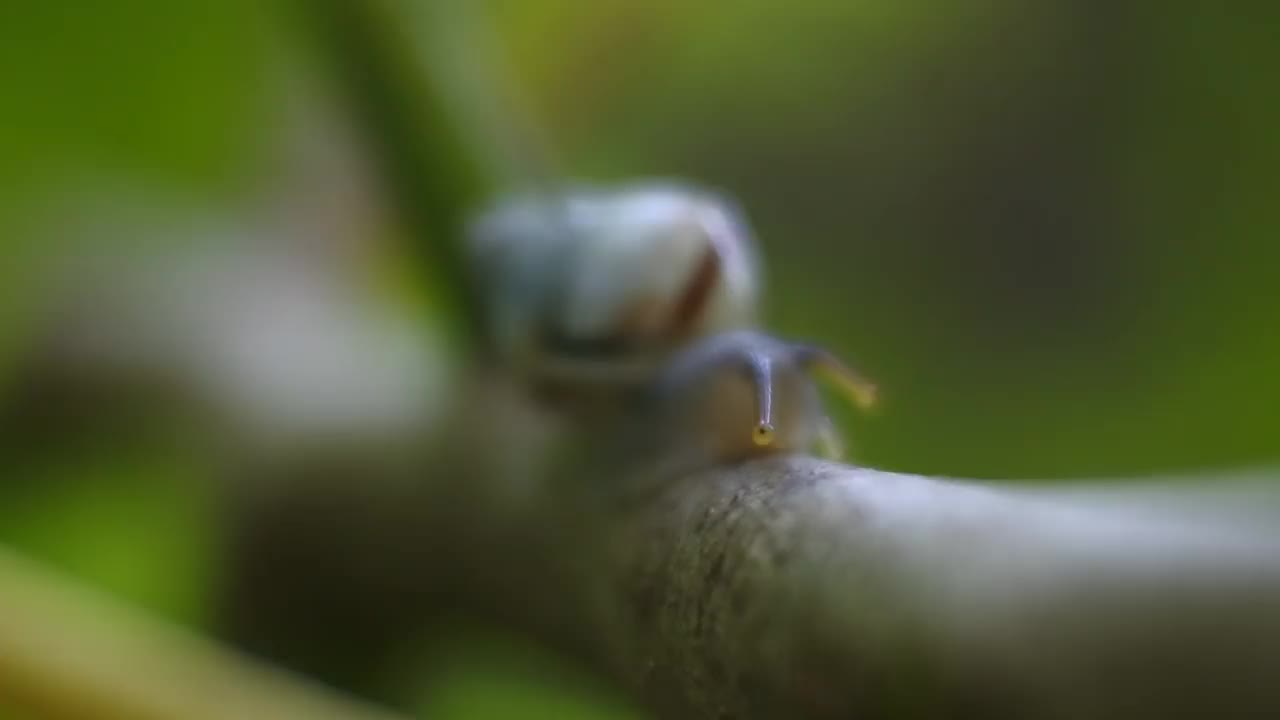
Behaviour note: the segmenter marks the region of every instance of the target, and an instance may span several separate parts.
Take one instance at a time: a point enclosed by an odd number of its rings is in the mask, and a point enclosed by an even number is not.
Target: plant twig
[[[1280,709],[1280,513],[1227,511],[1230,500],[1275,499],[1277,492],[1256,486],[1194,491],[1164,488],[1129,488],[1128,497],[1047,489],[1034,493],[828,464],[804,458],[786,458],[726,469],[689,479],[650,507],[610,522],[608,557],[600,560],[601,579],[580,581],[606,600],[607,615],[598,619],[604,654],[627,682],[666,714],[678,717],[911,717],[1040,718],[1241,717]],[[1216,510],[1179,503],[1184,492],[1217,498]]]
[[[420,615],[438,597],[533,635],[600,668],[665,718],[1031,718],[1266,717],[1280,712],[1280,508],[1274,476],[1250,484],[1203,476],[1172,485],[1120,483],[1088,490],[1077,486],[996,487],[969,481],[880,472],[791,455],[725,467],[678,480],[647,500],[625,505],[610,500],[626,468],[598,468],[583,478],[562,469],[540,473],[538,443],[558,444],[540,416],[523,412],[521,399],[504,406],[499,382],[487,378],[466,394],[466,409],[447,424],[454,434],[430,463],[434,481],[390,488],[374,477],[316,492],[383,497],[375,525],[357,527],[350,538],[332,537],[336,524],[282,496],[277,511],[261,515],[260,530],[309,524],[327,546],[346,549],[344,560],[365,567],[382,562],[388,586]],[[371,527],[379,539],[371,557],[353,557]],[[357,506],[330,496],[326,508]]]
[[[503,529],[466,560],[493,576],[476,593],[498,598],[521,596],[527,616],[499,606],[495,610],[607,668],[665,718],[890,718],[913,717],[1038,718],[1246,717],[1280,712],[1280,515],[1275,510],[1276,490],[1131,488],[1124,494],[986,488],[974,483],[886,473],[791,456],[723,469],[685,479],[652,503],[629,510],[594,510],[561,496],[530,506],[526,516],[476,505],[457,522]],[[1226,509],[1270,497],[1271,510],[1252,514]],[[1187,506],[1198,498],[1215,507]]]

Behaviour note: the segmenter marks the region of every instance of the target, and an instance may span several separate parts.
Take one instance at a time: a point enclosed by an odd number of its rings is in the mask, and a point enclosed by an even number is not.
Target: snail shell
[[[649,181],[611,188],[579,187],[557,196],[516,196],[501,201],[475,219],[468,236],[471,266],[485,302],[491,348],[502,363],[539,381],[574,387],[607,388],[643,384],[671,352],[700,337],[755,325],[761,285],[761,270],[755,243],[741,213],[727,197],[694,186],[668,182]]]

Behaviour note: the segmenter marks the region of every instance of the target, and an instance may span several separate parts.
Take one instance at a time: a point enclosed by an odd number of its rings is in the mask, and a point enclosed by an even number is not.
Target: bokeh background
[[[481,147],[490,128],[526,125],[566,176],[591,180],[682,177],[729,191],[744,205],[767,258],[767,324],[778,333],[821,340],[880,381],[886,404],[874,418],[840,412],[859,462],[892,470],[993,479],[1121,478],[1267,466],[1280,459],[1280,82],[1280,9],[1191,3],[1012,2],[561,0],[493,0],[468,7],[473,26],[451,28],[420,1],[389,4],[421,45],[424,72],[448,75],[445,107],[484,107],[463,96],[507,92],[522,112],[467,124]],[[219,562],[217,486],[230,442],[291,448],[293,433],[378,432],[431,412],[429,382],[415,404],[400,384],[351,381],[363,371],[401,379],[448,354],[448,312],[434,302],[433,269],[408,236],[377,221],[377,185],[331,123],[324,66],[303,50],[297,8],[239,0],[205,4],[126,0],[109,3],[3,3],[0,12],[0,540],[161,616],[207,629]],[[415,708],[436,718],[634,716],[583,674],[515,640],[474,630],[452,633],[403,669],[421,689]],[[444,42],[479,28],[487,43]]]

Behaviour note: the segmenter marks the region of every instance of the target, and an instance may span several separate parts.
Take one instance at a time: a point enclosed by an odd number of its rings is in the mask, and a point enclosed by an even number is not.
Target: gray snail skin
[[[560,194],[515,196],[500,201],[474,219],[467,238],[470,265],[484,301],[490,348],[499,363],[531,381],[565,388],[612,391],[644,384],[671,353],[699,337],[755,325],[762,274],[754,240],[740,210],[726,197],[691,185],[648,180],[612,188],[577,187]]]
[[[636,397],[619,442],[632,463],[656,475],[665,476],[777,453],[819,453],[837,459],[843,452],[842,444],[823,407],[816,382],[820,378],[828,381],[861,408],[868,409],[876,403],[876,386],[830,353],[816,346],[784,340],[756,331],[735,331],[704,338],[674,356]]]

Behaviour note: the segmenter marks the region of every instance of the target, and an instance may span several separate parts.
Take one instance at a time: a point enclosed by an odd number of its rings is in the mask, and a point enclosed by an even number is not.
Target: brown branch
[[[463,422],[453,427],[473,442],[451,442],[455,467],[467,467],[466,476],[443,472],[424,498],[398,505],[427,508],[412,521],[416,539],[396,538],[395,545],[419,543],[414,572],[437,591],[580,656],[610,674],[665,718],[888,718],[915,717],[1045,718],[1239,717],[1280,713],[1280,493],[1274,484],[1198,478],[1194,484],[1019,488],[873,471],[799,457],[777,457],[714,470],[680,480],[641,503],[624,507],[610,500],[619,477],[603,471],[571,483],[563,470],[515,478],[496,448],[506,448],[533,468],[540,453],[511,445],[526,432],[513,416],[482,411],[489,434]]]
[[[1172,506],[1178,490],[1134,491],[1128,500],[1045,491],[1034,493],[852,468],[792,457],[729,468],[687,480],[653,505],[610,525],[610,558],[598,564],[593,594],[605,599],[593,633],[620,676],[667,715],[682,717],[1206,717],[1280,712],[1280,526],[1226,511],[1202,512]]]

